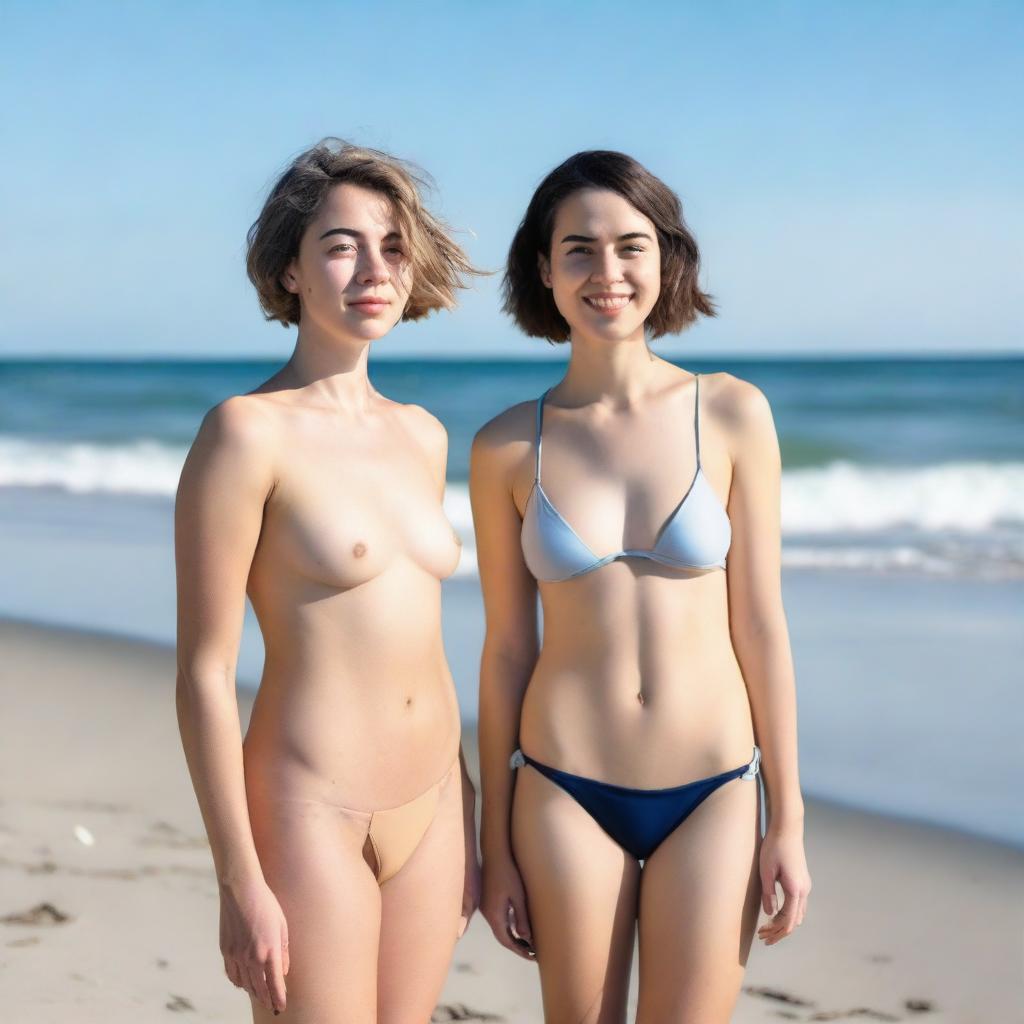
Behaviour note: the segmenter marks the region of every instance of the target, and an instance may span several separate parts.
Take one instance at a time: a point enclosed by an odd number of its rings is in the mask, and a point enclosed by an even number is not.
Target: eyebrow
[[[320,236],[318,240],[322,240],[333,235],[345,235],[360,239],[364,238],[364,234],[357,230],[343,227],[336,227],[326,231]],[[386,234],[382,240],[385,241],[402,238],[400,232],[393,231]]]
[[[573,234],[565,236],[562,240],[562,244],[570,242],[578,242],[591,243],[598,240],[594,237]],[[619,236],[617,241],[623,241],[638,238],[643,238],[651,241],[651,236],[644,232],[631,232]]]

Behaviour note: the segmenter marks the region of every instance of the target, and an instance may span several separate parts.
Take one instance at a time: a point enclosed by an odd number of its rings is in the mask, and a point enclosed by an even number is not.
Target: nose
[[[619,282],[623,279],[620,260],[614,250],[610,249],[599,252],[595,255],[591,279],[595,284],[608,285]]]
[[[357,279],[361,285],[368,286],[386,283],[390,278],[390,271],[388,265],[381,252],[370,247],[366,247],[362,250],[360,263],[357,269]]]

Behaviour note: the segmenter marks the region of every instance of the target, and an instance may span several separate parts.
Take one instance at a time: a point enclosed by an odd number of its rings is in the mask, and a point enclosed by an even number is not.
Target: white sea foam
[[[787,567],[898,571],[902,569],[954,575],[971,566],[984,573],[993,568],[1000,574],[1024,575],[1024,463],[953,462],[919,467],[879,467],[835,461],[827,466],[784,471],[782,489],[783,557]],[[77,493],[173,496],[187,448],[145,439],[114,445],[0,438],[0,487],[47,487]],[[447,486],[445,504],[449,519],[463,540],[464,552],[456,575],[475,577],[477,569],[468,487],[461,481]]]
[[[115,493],[170,496],[174,494],[187,449],[149,440],[140,440],[129,444],[109,445],[0,438],[0,486],[53,487],[76,493],[111,492]]]

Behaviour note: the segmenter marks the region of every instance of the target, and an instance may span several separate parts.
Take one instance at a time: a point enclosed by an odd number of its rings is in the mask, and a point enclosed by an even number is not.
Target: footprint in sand
[[[431,1024],[447,1024],[453,1022],[466,1021],[470,1022],[479,1021],[505,1021],[504,1017],[478,1010],[474,1010],[461,1003],[454,1004],[441,1004],[436,1007],[430,1018]]]
[[[18,925],[52,925],[63,924],[73,919],[50,903],[45,902],[36,905],[28,910],[19,913],[15,913],[0,917],[0,923]]]
[[[934,1004],[930,1000],[922,999],[906,999],[903,1004],[907,1010],[912,1013],[922,1013],[935,1012],[936,1008]]]
[[[816,1004],[812,1001],[803,999],[786,992],[766,987],[744,986],[744,990],[747,994],[795,1006],[812,1007]]]
[[[208,848],[209,844],[205,836],[189,836],[172,824],[162,821],[156,821],[149,826],[150,834],[137,840],[137,845],[148,846],[156,846],[173,849],[201,849]]]
[[[808,1021],[823,1021],[844,1020],[854,1018],[861,1018],[886,1022],[898,1022],[901,1018],[884,1012],[862,1007],[858,1007],[849,1010],[841,1011],[832,1011],[816,1013],[807,1018]]]
[[[195,1007],[187,998],[177,995],[172,995],[169,1002],[165,1003],[166,1009],[176,1012],[195,1012]]]

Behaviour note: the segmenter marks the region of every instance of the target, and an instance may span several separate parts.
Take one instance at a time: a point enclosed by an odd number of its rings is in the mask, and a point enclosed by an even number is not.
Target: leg
[[[462,903],[465,853],[460,770],[458,762],[443,786],[432,821],[404,865],[381,886],[381,927],[378,968],[378,1024],[422,1024],[430,1019],[445,982],[455,944]]]
[[[737,998],[759,910],[757,780],[733,779],[716,790],[657,848],[644,866],[640,897],[640,984],[637,1024],[728,1024]]]
[[[268,809],[250,807],[255,840],[266,880],[280,902],[289,930],[290,971],[286,977],[287,1010],[277,1017],[253,1000],[253,1024],[283,1021],[292,1024],[320,1024],[341,1019],[350,1024],[376,1024],[376,978],[381,896],[374,876],[362,853],[368,820],[315,802],[281,802]]]
[[[623,1024],[625,1016],[635,931],[639,864],[613,841],[569,794],[528,765],[517,771],[512,812],[513,851],[523,879],[541,979],[546,1024]]]

